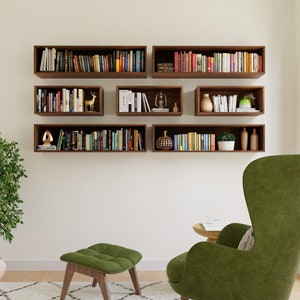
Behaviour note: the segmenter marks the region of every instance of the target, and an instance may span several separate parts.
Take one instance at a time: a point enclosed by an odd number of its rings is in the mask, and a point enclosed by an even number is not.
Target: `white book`
[[[66,112],[66,88],[63,88],[62,91],[62,105],[61,110],[62,112]]]
[[[142,96],[145,104],[145,108],[148,109],[144,111],[150,112],[151,111],[147,97],[145,93],[142,93]]]
[[[46,69],[45,70],[46,62],[46,50],[47,49],[43,50],[42,55],[40,66],[40,71],[45,71]]]
[[[130,91],[126,90],[121,90],[120,88],[119,93],[119,112],[128,112],[128,102],[126,94]]]
[[[128,110],[130,112],[135,112],[135,94],[131,91],[130,90],[127,94]]]
[[[52,48],[51,64],[51,68],[50,71],[55,71],[55,68],[56,64],[55,66],[56,58],[56,49],[54,48]]]
[[[68,89],[66,89],[65,105],[65,112],[70,112],[70,90]]]
[[[79,111],[78,108],[79,110],[78,106],[79,108],[78,97],[78,92],[77,88],[74,88],[72,94],[73,106],[73,110],[74,112],[78,112]]]
[[[142,112],[142,94],[141,92],[137,92],[136,95],[136,111],[138,112]]]
[[[236,112],[237,106],[237,95],[233,95],[233,112]]]
[[[214,112],[220,112],[220,101],[219,96],[213,96],[213,102]]]
[[[258,112],[261,111],[254,108],[237,108],[237,110],[235,111],[240,112]]]
[[[223,100],[223,98],[220,94],[219,96],[219,102],[220,112],[225,112],[225,104]]]
[[[222,99],[224,106],[224,111],[227,112],[228,112],[228,101],[227,96],[223,95],[225,96],[222,96],[223,100]]]
[[[231,112],[235,112],[234,101],[234,96],[232,95],[230,95],[228,101],[228,111]]]
[[[207,217],[206,219],[200,222],[200,223],[206,231],[220,231],[226,226],[230,223],[225,220],[219,219],[220,218]]]
[[[79,112],[83,112],[84,110],[84,91],[83,89],[79,89],[78,92],[78,110]]]

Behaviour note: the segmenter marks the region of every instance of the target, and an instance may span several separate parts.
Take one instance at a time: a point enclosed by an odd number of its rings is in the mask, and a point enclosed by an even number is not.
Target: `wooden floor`
[[[47,281],[63,281],[64,272],[52,271],[28,271],[24,272],[18,271],[7,271],[4,275],[1,280],[3,282],[34,282],[38,281],[42,282]],[[142,272],[138,272],[138,277],[140,281],[167,281],[167,277],[165,272],[161,271],[146,271]],[[298,275],[295,281],[295,283],[289,300],[300,300],[300,275]],[[108,275],[108,281],[129,281],[130,277],[128,272],[114,275]],[[91,281],[91,278],[86,276],[75,273],[72,281]]]
[[[56,271],[6,271],[4,275],[1,280],[3,282],[35,282],[56,281],[63,281],[64,276],[64,272]],[[165,272],[161,271],[149,271],[145,272],[138,272],[138,277],[140,281],[167,281],[167,277]],[[130,281],[131,279],[128,271],[123,273],[112,275],[108,275],[108,281]],[[81,274],[75,273],[73,277],[73,281],[89,281],[92,279],[89,277]]]

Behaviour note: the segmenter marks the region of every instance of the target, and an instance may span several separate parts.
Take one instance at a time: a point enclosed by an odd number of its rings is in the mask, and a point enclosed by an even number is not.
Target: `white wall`
[[[292,153],[296,151],[295,66],[294,1],[266,0],[188,0],[184,1],[164,0],[141,1],[135,0],[120,1],[112,0],[95,1],[53,0],[47,4],[43,1],[33,0],[23,1],[1,1],[0,17],[1,39],[0,84],[2,88],[0,119],[0,130],[7,138],[19,140],[29,178],[23,181],[21,195],[24,200],[24,224],[18,227],[12,244],[1,242],[0,253],[7,263],[9,269],[48,269],[63,268],[64,264],[58,262],[61,254],[102,241],[120,244],[140,250],[144,256],[140,268],[148,269],[163,269],[170,258],[186,250],[202,238],[192,231],[192,225],[207,215],[222,217],[232,221],[250,223],[243,197],[241,178],[243,170],[249,162],[261,156],[280,153]],[[128,123],[152,123],[266,123],[266,152],[257,154],[243,153],[234,154],[190,153],[152,153],[149,129],[148,152],[139,154],[122,153],[74,154],[33,152],[33,123]],[[33,74],[33,45],[48,45],[147,45],[149,54],[149,73],[147,79],[40,79]],[[266,74],[259,79],[152,79],[150,57],[152,45],[266,45]],[[33,114],[33,86],[52,84],[102,85],[105,92],[105,117],[41,117]],[[194,90],[197,85],[265,85],[265,115],[254,118],[250,117],[204,118],[194,117]],[[117,117],[115,113],[115,85],[184,85],[184,113],[182,117]]]

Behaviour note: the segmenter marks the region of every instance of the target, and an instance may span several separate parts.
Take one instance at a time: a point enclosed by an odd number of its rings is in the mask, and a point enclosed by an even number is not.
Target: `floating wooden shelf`
[[[265,125],[261,124],[236,124],[232,125],[226,124],[171,124],[152,124],[152,151],[155,152],[209,152],[213,153],[220,152],[224,152],[218,150],[217,141],[217,136],[226,131],[235,134],[236,138],[234,151],[229,152],[265,152]],[[185,135],[185,142],[187,146],[187,149],[183,148],[177,151],[173,148],[169,150],[159,150],[156,144],[158,138],[164,136],[164,131],[167,131],[167,135],[172,138],[174,143],[174,135]],[[214,135],[215,139],[215,144],[214,151],[208,150],[201,150],[198,146],[196,151],[193,146],[188,147],[188,144],[193,142],[188,140],[187,134],[189,133],[203,134],[210,135]],[[250,137],[253,131],[254,128],[258,134],[259,140],[259,146],[258,150],[250,151]],[[248,151],[242,151],[241,144],[241,133],[245,127],[248,133]],[[206,148],[210,150],[210,147]]]
[[[198,116],[255,116],[259,115],[264,114],[264,86],[197,86],[195,90],[195,115]],[[239,100],[243,98],[245,94],[250,94],[248,93],[252,93],[255,98],[253,102],[253,107],[260,111],[248,112],[201,112],[201,99],[203,98],[203,94],[209,94],[209,96],[213,101],[213,96],[224,95],[228,97],[235,94],[237,95],[237,105],[238,107]]]
[[[34,124],[34,151],[37,152],[94,152],[145,152],[147,148],[146,143],[147,126],[143,124]],[[43,144],[43,138],[46,132],[50,133],[53,138],[52,145],[56,146],[56,149],[52,150],[38,146]],[[62,130],[64,132],[62,136],[63,138],[61,142],[59,142]]]
[[[182,115],[183,111],[183,90],[182,86],[116,86],[116,111],[117,115],[122,116],[178,116]],[[120,111],[120,100],[119,96],[121,90],[127,90],[131,91],[136,95],[139,91],[139,93],[143,93],[146,95],[151,111],[144,111],[142,102],[142,111],[140,112],[136,111],[136,109],[132,112],[127,111],[125,112]],[[155,100],[157,96],[160,92],[164,94],[166,98],[167,103],[165,108],[167,108],[170,110],[167,112],[156,112],[151,110],[156,107],[155,104]],[[176,102],[177,107],[179,111],[173,112],[173,108]]]
[[[147,78],[147,46],[82,46],[60,45],[40,45],[38,46],[34,46],[34,74],[41,78]],[[56,53],[56,60],[52,63],[56,66],[54,71],[45,71],[41,70],[41,66],[43,51],[46,49],[55,49]],[[131,58],[133,55],[135,60],[133,64],[135,67],[138,63],[140,68],[131,69],[123,68],[118,68],[119,72],[115,69],[116,59],[116,53],[121,54],[123,53],[127,57],[131,50],[132,51]],[[83,57],[81,62],[82,66],[79,71],[74,71],[74,55]],[[93,61],[93,56],[98,55],[104,57],[100,62],[99,67],[103,71],[96,71],[95,63]],[[140,59],[138,60],[135,55],[138,51]],[[59,51],[64,55],[58,55]],[[109,65],[109,69],[103,66]],[[122,65],[123,66],[125,62],[125,57]],[[61,69],[59,64],[64,66]],[[63,57],[59,60],[58,56]],[[64,63],[60,63],[61,59]]]
[[[155,78],[258,78],[265,74],[265,46],[152,46],[152,77]],[[237,69],[239,71],[229,71],[234,69],[233,57],[231,69],[230,66],[225,71],[219,66],[228,65],[224,60],[238,52],[251,54],[249,59],[247,59],[247,64],[244,58],[248,57],[246,54],[240,60],[245,67]],[[208,67],[208,62],[204,67],[197,71],[197,62],[196,58],[193,58],[191,53],[198,54],[208,57],[213,57],[215,62],[211,59],[209,60],[212,67]],[[258,69],[253,70],[247,67],[246,66],[253,65],[252,62],[253,53],[258,61]],[[185,54],[184,58],[180,59],[179,64],[188,67],[178,68],[177,69],[178,59],[174,57],[176,52],[180,54]],[[215,53],[228,53],[227,58],[216,58],[214,57]],[[193,66],[193,60],[194,62],[194,69]]]
[[[103,116],[104,112],[104,92],[102,86],[34,86],[34,113],[43,116]],[[92,93],[96,95],[94,102],[94,107],[93,111],[89,111],[90,107],[87,107],[88,111],[77,112],[73,111],[71,112],[67,112],[63,111],[62,102],[63,93],[63,89],[69,90],[71,94],[74,89],[78,89],[76,90],[82,89],[84,93],[84,100],[89,100],[93,99]],[[56,102],[58,100],[52,101],[51,110],[50,108],[50,100],[45,99],[51,94],[55,96],[60,92],[61,102],[58,109]],[[39,96],[39,91],[45,95],[43,96]],[[83,100],[83,110],[85,110],[84,102]],[[43,106],[46,106],[44,111]],[[42,97],[44,100],[38,98]]]

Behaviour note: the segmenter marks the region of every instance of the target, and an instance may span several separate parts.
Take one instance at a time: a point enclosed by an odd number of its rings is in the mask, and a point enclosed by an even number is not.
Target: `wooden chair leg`
[[[134,286],[136,295],[141,295],[141,291],[138,279],[136,270],[135,266],[130,269],[129,270],[130,275]]]
[[[63,284],[60,300],[65,300],[69,287],[73,277],[74,271],[74,269],[72,265],[68,263],[66,267],[66,269]]]

